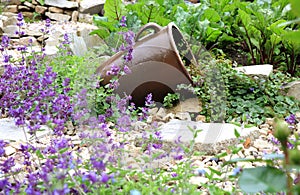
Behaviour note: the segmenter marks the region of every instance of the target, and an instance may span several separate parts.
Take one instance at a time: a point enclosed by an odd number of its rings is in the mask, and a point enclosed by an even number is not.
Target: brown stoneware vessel
[[[125,93],[132,96],[132,101],[138,105],[143,105],[147,94],[152,93],[153,99],[157,102],[163,102],[164,97],[169,93],[175,93],[178,84],[192,84],[192,79],[185,67],[196,61],[192,53],[178,28],[173,22],[164,27],[159,26],[155,23],[148,23],[140,29],[135,38],[136,43],[133,48],[133,60],[127,63],[123,60],[124,52],[119,52],[114,55],[108,60],[99,66],[97,73],[101,75],[102,80],[101,84],[103,85],[108,84],[112,77],[106,75],[107,70],[108,72],[113,64],[120,66],[121,70],[126,64],[131,70],[131,74],[120,76],[119,81],[120,85],[115,92],[121,95]],[[151,29],[153,33],[141,36]]]

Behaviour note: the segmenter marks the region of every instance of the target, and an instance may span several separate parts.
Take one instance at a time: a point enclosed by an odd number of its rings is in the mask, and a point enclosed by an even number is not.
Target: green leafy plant
[[[175,94],[168,93],[164,98],[163,106],[168,108],[172,107],[179,101],[180,95],[179,93],[173,93]]]

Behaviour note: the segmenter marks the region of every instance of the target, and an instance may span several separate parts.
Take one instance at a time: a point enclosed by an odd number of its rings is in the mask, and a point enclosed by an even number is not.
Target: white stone
[[[180,120],[184,120],[191,121],[191,117],[189,113],[187,112],[180,112],[175,114],[175,118],[179,119]]]
[[[96,0],[98,1],[92,0],[81,0],[80,3],[79,11],[82,13],[88,13],[92,15],[94,14],[98,14],[101,13],[102,10],[105,2],[105,0]]]
[[[286,95],[289,96],[291,96],[300,101],[300,81],[295,81],[293,82],[292,82],[288,84],[285,87],[284,85],[284,89],[288,89],[288,91]]]
[[[191,177],[189,182],[192,184],[200,186],[203,184],[207,183],[209,180],[208,178],[204,177],[197,176],[193,176]]]
[[[16,151],[16,149],[15,148],[11,146],[7,146],[6,148],[5,146],[5,155],[8,156],[9,156],[15,153]]]
[[[197,98],[190,98],[183,101],[180,101],[178,105],[174,106],[174,107],[167,110],[167,112],[177,113],[180,112],[190,112],[197,113],[201,112],[202,108],[201,105],[201,101]]]
[[[0,19],[4,22],[3,23],[4,26],[15,25],[17,24],[17,18],[18,17],[14,16],[9,17],[3,16],[3,19]]]
[[[195,138],[195,144],[194,149],[199,151],[203,151],[209,153],[213,153],[220,150],[225,149],[231,145],[235,145],[239,143],[239,139],[236,138],[234,131],[235,130],[240,133],[241,138],[250,137],[258,137],[259,131],[258,127],[246,128],[243,129],[239,127],[232,124],[224,123],[206,123],[190,121],[182,121],[174,119],[167,123],[161,126],[160,130],[161,132],[162,140],[166,143],[166,147],[172,147],[168,144],[174,144],[175,140],[178,140],[179,136],[181,142],[188,145],[192,141],[194,137],[194,133],[192,131],[200,130]]]
[[[45,53],[44,51],[45,54],[50,56],[55,54],[60,50],[55,46],[47,46],[46,44],[45,49]]]
[[[64,0],[45,0],[44,4],[50,6],[52,6],[62,8],[78,8],[79,6],[77,2],[70,1]]]
[[[15,25],[11,25],[3,27],[3,30],[4,34],[12,38],[13,37],[18,37],[15,33],[17,30],[18,32],[18,27]]]
[[[83,37],[80,37],[75,34],[73,34],[72,39],[70,46],[70,48],[73,53],[74,54],[78,56],[84,56],[87,51],[88,50],[85,42]]]
[[[268,64],[265,64],[261,65],[254,65],[239,67],[234,68],[235,70],[243,72],[248,75],[260,75],[269,76],[273,71],[273,65]]]
[[[7,140],[22,141],[26,141],[26,138],[22,127],[19,127],[15,125],[15,123],[14,119],[10,118],[3,118],[1,119],[0,120],[0,140]],[[50,133],[50,129],[44,126],[42,126],[42,129],[43,130],[35,132],[37,133],[37,137],[40,137],[46,135]],[[28,132],[28,129],[25,127],[24,129],[26,133],[27,138],[30,139],[31,137]]]
[[[159,109],[157,113],[156,112],[156,117],[160,118],[161,119],[162,119],[167,115],[166,110],[166,109],[162,107],[160,108]]]
[[[60,22],[69,21],[71,18],[71,16],[63,14],[58,13],[54,13],[46,12],[45,15],[49,17],[51,19],[57,21],[62,21]]]

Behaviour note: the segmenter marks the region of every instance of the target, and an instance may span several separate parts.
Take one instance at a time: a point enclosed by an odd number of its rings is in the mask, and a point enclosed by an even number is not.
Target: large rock
[[[4,34],[10,37],[18,37],[15,32],[19,31],[18,30],[18,27],[15,25],[7,25],[9,26],[4,26],[3,29]]]
[[[70,1],[64,0],[45,0],[44,4],[50,6],[52,6],[62,8],[78,8],[79,6],[77,2]]]
[[[57,21],[62,21],[60,22],[69,21],[71,17],[72,16],[64,15],[66,14],[54,13],[46,12],[45,15],[49,17],[51,19]]]
[[[92,14],[97,14],[101,13],[105,2],[105,0],[97,0],[99,1],[91,0],[83,0],[80,2],[79,11],[82,13],[88,13],[94,15]]]
[[[173,112],[171,113],[185,112],[194,113],[198,113],[202,111],[201,101],[197,98],[190,98],[183,101],[180,101],[179,104],[167,110],[168,113]]]
[[[31,135],[29,135],[28,130],[29,129],[25,128],[26,135],[25,137],[25,135],[24,132],[22,128],[15,125],[15,123],[14,119],[10,118],[4,118],[0,119],[0,140],[7,140],[22,141],[26,141],[26,137],[27,136],[28,139],[32,138],[31,137]],[[44,126],[41,128],[44,130],[40,131],[37,131],[37,137],[42,137],[40,136],[46,135],[50,133],[50,129]]]
[[[266,76],[268,77],[273,71],[273,65],[268,64],[264,64],[262,65],[254,65],[239,67],[234,68],[235,70],[243,72],[248,75],[259,75]]]
[[[292,82],[284,86],[283,89],[287,89],[287,94],[285,95],[289,96],[296,97],[294,98],[300,101],[300,81],[295,81],[293,82]]]
[[[186,146],[190,146],[190,143],[193,139],[194,135],[190,128],[197,130],[201,130],[197,135],[195,139],[195,144],[193,150],[198,151],[206,152],[208,154],[215,154],[220,151],[236,144],[240,143],[240,138],[246,138],[248,137],[252,140],[258,138],[259,134],[259,129],[256,127],[242,129],[242,128],[232,124],[224,123],[206,123],[190,121],[183,121],[174,119],[160,127],[161,134],[165,149],[171,149],[176,147],[175,141],[180,137],[180,141]],[[235,129],[238,131],[241,137],[236,139],[235,133]]]
[[[47,10],[48,8],[43,6],[37,5],[35,8],[35,12],[36,12],[40,14],[44,14]]]

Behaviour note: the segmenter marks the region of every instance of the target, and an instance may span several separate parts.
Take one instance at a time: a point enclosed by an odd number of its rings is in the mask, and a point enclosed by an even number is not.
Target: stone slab
[[[243,72],[248,75],[263,75],[268,77],[273,71],[273,65],[268,64],[265,64],[261,65],[254,65],[239,67],[234,68],[235,70]]]
[[[240,139],[250,137],[252,140],[258,138],[259,134],[259,129],[256,127],[246,128],[242,129],[241,127],[231,124],[225,123],[206,123],[191,121],[183,121],[174,119],[169,122],[161,126],[160,128],[162,139],[166,148],[172,148],[176,147],[175,141],[180,137],[180,141],[185,145],[189,145],[193,139],[194,135],[190,128],[197,130],[201,130],[197,135],[195,139],[195,143],[194,150],[205,152],[210,154],[214,154],[222,150],[239,143],[239,139],[235,135],[235,128],[240,135]]]
[[[0,140],[15,141],[26,141],[26,138],[24,132],[22,128],[15,125],[15,122],[13,118],[3,118],[1,119],[0,120]],[[51,130],[47,127],[43,126],[41,131],[38,131],[37,133],[37,137],[41,137],[50,134]],[[28,139],[30,140],[31,136],[28,132],[28,130],[29,129],[25,128],[25,131]]]

